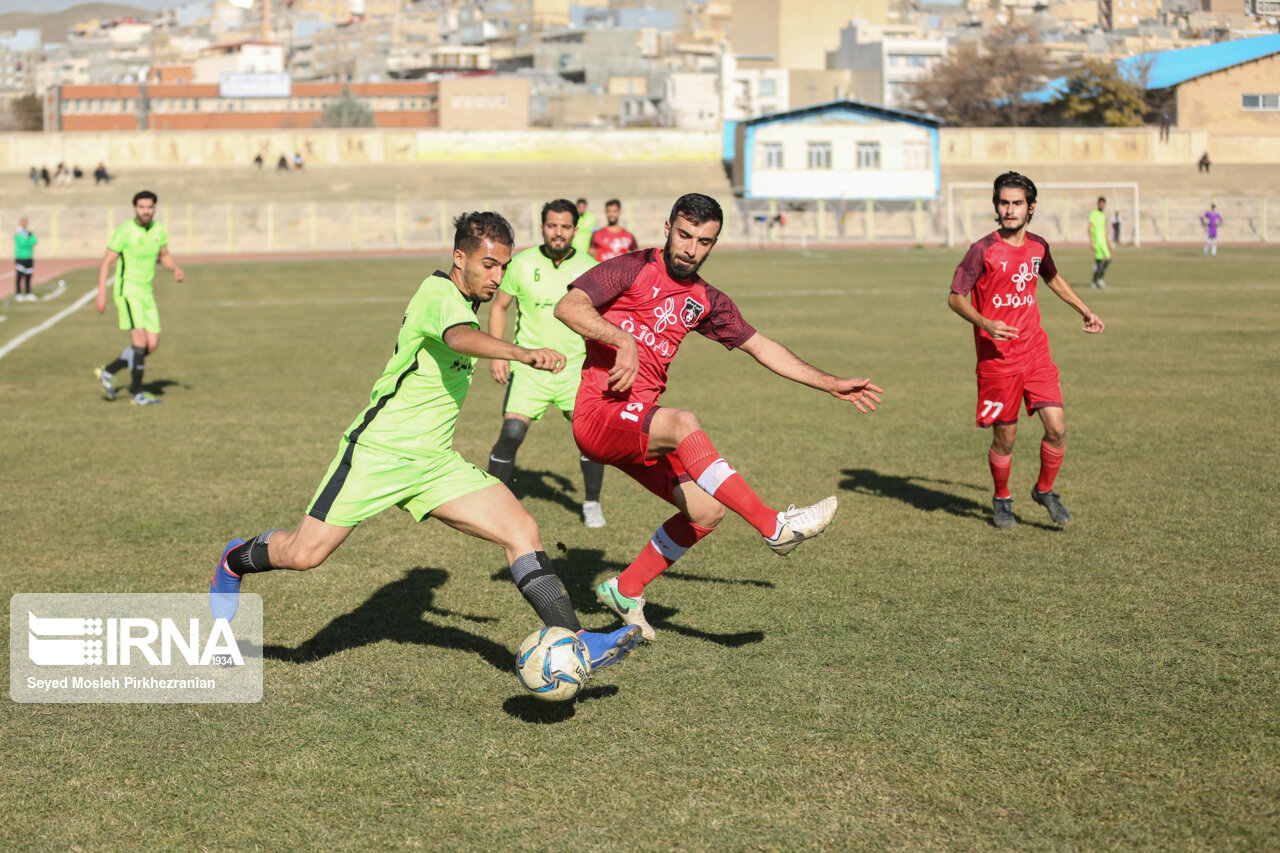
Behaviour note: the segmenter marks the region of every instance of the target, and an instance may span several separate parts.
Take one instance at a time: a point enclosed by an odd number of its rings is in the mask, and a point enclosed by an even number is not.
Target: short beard
[[[573,247],[571,241],[566,241],[564,249],[558,253],[552,248],[550,244],[544,242],[543,247],[547,256],[554,260],[559,260],[565,257]]]
[[[688,272],[677,270],[674,265],[675,260],[671,248],[671,242],[669,236],[663,248],[663,259],[666,270],[670,278],[679,281],[687,281],[696,277],[703,261],[696,262]]]

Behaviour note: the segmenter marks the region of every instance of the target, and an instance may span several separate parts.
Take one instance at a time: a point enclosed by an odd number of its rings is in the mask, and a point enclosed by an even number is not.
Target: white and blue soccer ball
[[[544,627],[528,636],[521,645],[517,654],[516,669],[520,683],[538,698],[547,701],[565,701],[573,698],[580,692],[591,671],[588,652],[585,645],[574,632],[562,627]]]

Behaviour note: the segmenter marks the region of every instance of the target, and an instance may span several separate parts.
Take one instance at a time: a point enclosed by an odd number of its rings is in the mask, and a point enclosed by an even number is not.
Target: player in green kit
[[[1095,256],[1091,287],[1096,288],[1106,288],[1104,276],[1110,262],[1111,254],[1110,244],[1107,232],[1107,224],[1105,211],[1106,201],[1105,197],[1098,197],[1096,207],[1089,215],[1089,227],[1090,237]]]
[[[576,224],[577,232],[572,241],[573,247],[579,252],[585,255],[589,254],[590,243],[595,229],[596,219],[593,213],[588,211],[588,200],[580,197],[576,202],[578,215]]]
[[[249,540],[231,539],[217,565],[210,588],[210,608],[215,619],[233,619],[244,574],[280,569],[307,570],[321,565],[359,523],[395,505],[407,511],[417,522],[431,516],[460,531],[503,547],[516,586],[546,625],[571,629],[587,644],[592,670],[619,662],[640,640],[639,627],[607,633],[583,632],[564,586],[544,550],[536,522],[503,484],[462,458],[451,446],[457,418],[469,389],[476,358],[506,359],[556,374],[565,368],[564,355],[550,348],[527,349],[480,332],[475,314],[479,305],[494,298],[510,260],[514,237],[509,222],[494,212],[467,213],[456,220],[452,269],[428,276],[411,299],[400,324],[394,353],[374,386],[368,404],[343,435],[335,457],[296,530],[270,530]]]
[[[138,405],[153,405],[162,401],[142,390],[146,356],[157,349],[161,327],[153,290],[156,262],[172,272],[177,282],[182,283],[186,275],[167,250],[167,232],[164,225],[154,220],[157,195],[144,189],[133,196],[134,218],[118,227],[112,235],[99,268],[98,289],[95,306],[99,314],[105,311],[109,272],[112,264],[117,263],[113,294],[119,317],[119,327],[130,333],[130,345],[112,362],[94,370],[108,398],[114,400],[116,395],[112,381],[114,373],[128,365],[131,376],[131,402]]]
[[[531,422],[540,419],[549,406],[554,405],[571,421],[585,354],[584,339],[554,317],[555,306],[577,277],[597,264],[589,255],[573,247],[579,210],[567,198],[547,202],[541,211],[543,244],[517,253],[489,310],[488,333],[500,339],[504,334],[508,307],[517,301],[516,344],[528,348],[550,347],[566,355],[566,368],[554,375],[495,359],[490,364],[491,377],[506,388],[502,429],[489,457],[489,473],[506,483],[510,483],[516,455]],[[605,466],[579,455],[585,488],[582,516],[587,527],[596,528],[606,526],[599,500]]]

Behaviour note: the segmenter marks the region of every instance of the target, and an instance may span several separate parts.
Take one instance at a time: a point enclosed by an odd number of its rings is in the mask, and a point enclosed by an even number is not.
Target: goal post
[[[1110,229],[1112,214],[1121,204],[1122,228],[1129,236],[1128,242],[1135,246],[1141,246],[1141,217],[1139,183],[1135,182],[1047,182],[1037,184],[1036,224],[1042,224],[1036,231],[1052,241],[1080,242],[1085,235],[1088,212],[1095,209],[1097,197],[1102,196],[1108,199],[1107,222]],[[992,182],[953,182],[946,186],[946,246],[953,247],[961,240],[971,242],[994,228],[991,200]],[[980,228],[975,227],[975,217],[985,224]]]

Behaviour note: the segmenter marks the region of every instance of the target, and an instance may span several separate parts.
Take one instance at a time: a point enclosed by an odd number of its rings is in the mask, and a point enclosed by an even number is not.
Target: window
[[[880,142],[858,142],[856,145],[857,163],[856,165],[858,169],[881,169],[880,146]]]
[[[931,165],[931,155],[928,141],[912,140],[902,143],[903,168],[919,170],[929,169]]]
[[[768,169],[783,169],[783,147],[781,143],[777,142],[765,142],[761,144],[761,168]]]
[[[759,92],[761,96],[772,96],[776,95],[776,82],[773,78],[765,77],[760,80]]]
[[[832,146],[830,142],[809,142],[807,146],[808,160],[808,169],[832,169]]]
[[[1280,110],[1280,94],[1243,94],[1241,103],[1244,110]]]

